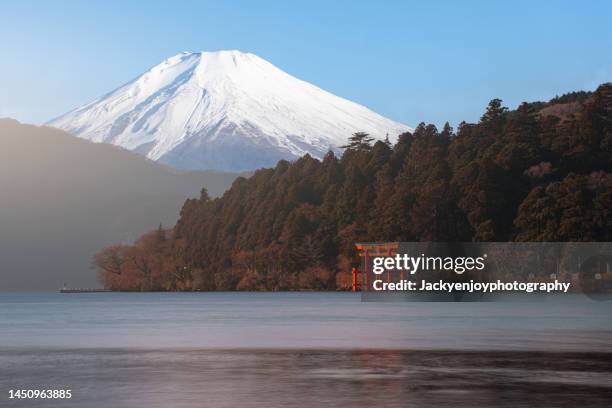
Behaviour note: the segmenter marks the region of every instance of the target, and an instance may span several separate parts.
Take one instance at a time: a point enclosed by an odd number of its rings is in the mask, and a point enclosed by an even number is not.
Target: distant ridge
[[[97,287],[97,279],[90,265],[92,255],[105,245],[118,242],[127,243],[160,224],[170,226],[174,224],[186,199],[200,196],[200,190],[206,186],[212,196],[219,196],[239,174],[212,172],[183,172],[161,165],[118,147],[93,143],[72,136],[58,129],[21,124],[13,119],[0,119],[0,252],[2,281],[0,291],[56,291],[62,282],[69,282],[76,287]]]

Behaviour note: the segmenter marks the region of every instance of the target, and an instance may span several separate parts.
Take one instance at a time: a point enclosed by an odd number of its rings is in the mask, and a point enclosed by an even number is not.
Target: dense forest
[[[238,178],[221,198],[211,199],[204,189],[198,199],[190,199],[184,204],[178,224],[170,229],[160,228],[145,235],[132,245],[116,245],[103,249],[93,259],[105,287],[117,290],[319,290],[346,289],[350,283],[349,269],[358,263],[354,250],[354,242],[377,241],[612,241],[612,84],[608,83],[591,92],[570,93],[547,102],[523,103],[514,112],[504,108],[500,99],[493,99],[477,124],[461,123],[455,131],[447,124],[440,130],[432,125],[421,124],[411,133],[401,134],[394,145],[387,140],[374,142],[368,134],[356,133],[350,137],[342,158],[329,153],[321,162],[307,155],[292,163],[280,161],[275,168],[258,170],[251,178]]]

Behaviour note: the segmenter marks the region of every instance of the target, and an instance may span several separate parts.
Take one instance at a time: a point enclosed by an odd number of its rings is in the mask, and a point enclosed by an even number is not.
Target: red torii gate
[[[363,259],[363,272],[357,268],[352,268],[352,291],[356,291],[367,290],[369,283],[369,258],[374,257],[396,256],[399,245],[398,243],[357,243],[356,247],[358,251],[358,256]],[[387,270],[387,281],[391,282],[391,271]],[[361,274],[361,280],[359,277]]]

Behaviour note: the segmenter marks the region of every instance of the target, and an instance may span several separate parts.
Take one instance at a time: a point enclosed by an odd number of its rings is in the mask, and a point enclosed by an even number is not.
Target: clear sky
[[[512,109],[523,101],[544,100],[572,90],[592,90],[600,83],[612,80],[612,1],[332,1],[134,1],[107,1],[11,1],[0,4],[0,116],[14,117],[24,122],[40,123],[90,101],[119,86],[170,56],[182,51],[233,49],[254,53],[293,75],[338,95],[365,105],[386,116],[412,126],[422,121],[441,125],[447,120],[455,125],[462,120],[477,121],[490,98],[499,97]]]

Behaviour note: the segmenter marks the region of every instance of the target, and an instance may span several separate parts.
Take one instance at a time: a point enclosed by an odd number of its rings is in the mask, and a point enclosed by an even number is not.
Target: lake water
[[[96,293],[92,294],[0,294],[0,406],[89,407],[310,407],[541,406],[609,406],[612,399],[612,302],[592,300],[580,294],[550,296],[545,298],[524,297],[502,302],[436,303],[432,302],[382,303],[361,302],[358,293]],[[17,388],[72,389],[72,400],[38,401],[8,400],[8,390]]]

